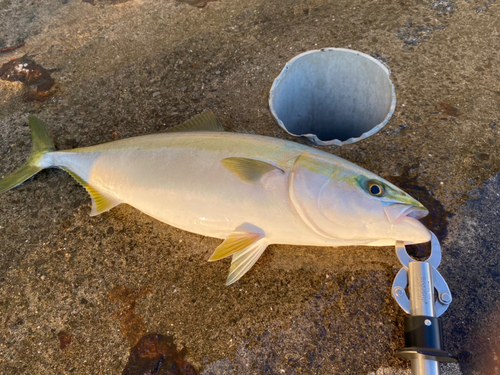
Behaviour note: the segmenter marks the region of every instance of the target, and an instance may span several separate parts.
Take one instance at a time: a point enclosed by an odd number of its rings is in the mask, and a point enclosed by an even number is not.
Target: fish
[[[127,204],[164,223],[186,231],[223,240],[211,256],[209,262],[232,256],[226,286],[236,282],[252,267],[270,244],[281,244],[330,247],[354,245],[371,246],[388,246],[400,241],[409,244],[429,242],[431,233],[419,220],[429,213],[422,204],[394,185],[373,173],[339,157],[303,144],[281,139],[252,134],[227,132],[212,112],[206,111],[180,125],[159,133],[123,139],[86,147],[56,151],[52,140],[42,121],[31,115],[29,120],[33,149],[26,163],[0,181],[0,194],[17,187],[45,168],[60,168],[66,171],[88,191],[92,201],[91,216],[99,215],[120,204]]]

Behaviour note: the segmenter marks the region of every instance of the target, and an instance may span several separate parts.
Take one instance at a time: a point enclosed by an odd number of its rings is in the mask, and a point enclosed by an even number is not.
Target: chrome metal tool
[[[437,269],[441,261],[441,249],[438,239],[431,231],[431,253],[428,259],[424,261],[417,261],[409,256],[403,242],[396,242],[396,254],[403,267],[398,273],[392,285],[392,295],[399,305],[410,316],[405,316],[405,348],[397,350],[396,355],[411,360],[412,375],[440,375],[439,362],[456,362],[455,358],[444,350],[441,322],[439,318],[446,310],[452,301],[451,293],[447,284]],[[408,286],[409,297],[405,291]]]

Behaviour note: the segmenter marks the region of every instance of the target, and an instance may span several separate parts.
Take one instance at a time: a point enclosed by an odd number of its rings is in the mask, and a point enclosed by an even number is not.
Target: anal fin
[[[70,174],[73,178],[85,188],[91,197],[92,203],[92,207],[91,211],[90,216],[95,216],[108,211],[122,202],[114,197],[99,191],[94,187],[84,180],[79,176],[73,172],[65,168],[61,168]]]

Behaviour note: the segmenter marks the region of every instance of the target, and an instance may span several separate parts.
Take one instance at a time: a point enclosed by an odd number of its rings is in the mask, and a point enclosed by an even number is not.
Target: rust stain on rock
[[[72,340],[71,336],[67,333],[63,331],[60,331],[57,336],[58,336],[59,342],[59,347],[61,351],[67,349],[71,344],[71,340]]]
[[[139,292],[135,292],[123,285],[113,288],[108,295],[112,303],[121,302],[122,306],[119,313],[114,314],[114,317],[119,321],[122,334],[129,342],[133,347],[139,341],[146,331],[146,328],[143,319],[139,316],[135,314],[136,301],[145,294],[150,293],[150,291],[146,289]]]
[[[8,47],[0,49],[0,53],[4,53],[12,51],[17,49],[20,48],[24,47],[25,43],[22,43],[15,46],[9,47]]]
[[[185,348],[180,351],[178,351],[172,337],[158,334],[148,334],[140,339],[138,343],[134,347],[131,352],[128,362],[121,375],[197,375],[198,373],[196,369],[184,359],[187,352]]]
[[[23,99],[28,102],[35,101],[44,101],[50,98],[54,93],[52,89],[55,83],[54,79],[52,78],[47,70],[25,56],[18,59],[14,59],[6,63],[0,67],[0,79],[13,82],[18,81],[24,83],[24,88]]]
[[[439,107],[439,111],[440,110],[444,113],[449,116],[456,117],[460,116],[462,113],[459,109],[449,104],[444,102],[440,102],[439,104],[438,102]]]

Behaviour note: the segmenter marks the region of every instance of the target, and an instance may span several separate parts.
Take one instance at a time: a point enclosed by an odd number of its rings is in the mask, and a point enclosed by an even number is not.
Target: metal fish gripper
[[[444,350],[441,321],[439,317],[446,311],[452,300],[451,292],[446,282],[437,269],[441,262],[441,248],[437,238],[431,231],[431,253],[428,259],[424,261],[418,261],[410,257],[403,242],[395,242],[396,254],[403,267],[398,273],[392,285],[392,296],[403,310],[410,315],[405,317],[404,325],[405,329],[405,347],[397,351],[396,355],[411,361],[412,375],[440,375],[439,362],[456,362],[455,358]],[[408,286],[409,297],[405,291]]]

